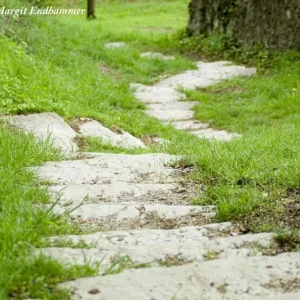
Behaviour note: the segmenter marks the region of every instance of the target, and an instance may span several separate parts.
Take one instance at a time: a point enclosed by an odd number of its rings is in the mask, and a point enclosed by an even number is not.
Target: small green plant
[[[150,264],[146,263],[141,263],[137,264],[132,262],[131,258],[128,256],[122,256],[124,257],[116,258],[115,258],[110,266],[103,272],[103,276],[115,274],[118,274],[122,272],[127,269],[132,269],[145,268],[150,267]]]
[[[275,241],[278,245],[283,251],[300,251],[300,231],[298,230],[294,230],[292,231],[278,232],[274,239]]]

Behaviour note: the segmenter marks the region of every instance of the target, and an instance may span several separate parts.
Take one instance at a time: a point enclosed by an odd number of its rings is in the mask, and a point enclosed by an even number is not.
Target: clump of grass
[[[150,264],[148,263],[141,263],[137,264],[132,262],[131,258],[127,255],[126,256],[118,257],[116,257],[108,268],[103,272],[103,276],[115,274],[118,274],[122,272],[127,269],[133,269],[146,268],[150,266]]]
[[[60,281],[93,274],[93,269],[88,267],[64,267],[58,263],[43,256],[35,257],[32,253],[43,237],[55,234],[72,232],[72,228],[64,222],[64,220],[43,209],[40,204],[49,202],[49,197],[46,191],[38,188],[36,179],[33,173],[25,168],[41,164],[46,161],[60,159],[60,155],[48,144],[35,141],[32,135],[26,135],[20,132],[4,127],[0,123],[0,242],[0,298],[4,299],[8,297],[15,298],[30,298],[67,299],[66,293],[55,288],[55,284]]]
[[[287,251],[300,251],[300,232],[299,230],[296,230],[292,231],[285,231],[277,232],[279,233],[275,236],[275,240],[278,245],[282,250]]]

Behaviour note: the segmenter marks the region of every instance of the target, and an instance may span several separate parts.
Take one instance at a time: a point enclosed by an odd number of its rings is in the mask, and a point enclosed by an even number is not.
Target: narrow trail
[[[300,273],[300,253],[286,253],[273,256],[276,247],[271,233],[242,234],[237,227],[229,222],[215,224],[211,222],[217,210],[215,206],[192,206],[189,201],[201,192],[201,187],[195,187],[189,179],[190,168],[174,168],[174,163],[181,157],[167,154],[151,154],[133,155],[102,153],[81,153],[81,159],[47,163],[43,166],[31,168],[46,185],[54,199],[60,199],[54,209],[57,214],[73,209],[69,216],[71,222],[76,223],[84,231],[93,233],[81,235],[59,236],[50,238],[54,246],[59,240],[71,242],[78,247],[50,247],[42,249],[42,253],[51,256],[65,264],[100,263],[99,276],[83,278],[60,285],[71,290],[71,299],[120,299],[124,300],[143,299],[195,299],[232,300],[253,299],[274,300],[299,299]],[[163,122],[172,124],[175,128],[185,130],[201,138],[214,138],[229,142],[236,134],[214,129],[194,119],[193,102],[183,101],[184,95],[176,90],[180,87],[191,89],[210,85],[235,76],[247,76],[255,74],[255,69],[230,65],[226,62],[207,63],[199,62],[196,69],[163,80],[153,86],[132,84],[135,96],[147,106],[147,114]],[[39,138],[47,139],[49,132],[55,145],[70,155],[78,153],[79,149],[74,138],[79,135],[99,137],[115,145],[127,148],[136,147],[146,147],[141,141],[126,132],[114,133],[95,120],[84,119],[76,124],[77,133],[55,113],[44,113],[24,116],[10,116],[5,118],[10,124],[32,132]],[[103,276],[112,264],[123,258],[127,257],[127,269],[119,274]]]

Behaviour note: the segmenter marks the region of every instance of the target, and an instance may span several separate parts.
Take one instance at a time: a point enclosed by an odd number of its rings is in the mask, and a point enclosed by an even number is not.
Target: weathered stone
[[[234,138],[236,138],[241,137],[241,136],[235,133],[230,133],[226,131],[222,130],[217,130],[209,128],[205,128],[207,129],[203,129],[196,131],[191,131],[190,133],[200,138],[210,139],[213,140],[213,139],[221,141],[230,141]]]
[[[190,110],[182,110],[178,109],[180,110],[172,110],[168,111],[164,110],[146,110],[146,113],[150,116],[156,118],[161,121],[176,121],[189,120],[193,118],[194,116],[194,111]]]
[[[77,223],[82,227],[88,227],[89,230],[122,230],[141,228],[168,229],[177,228],[182,226],[195,225],[201,225],[206,224],[215,214],[214,212],[215,206],[184,206],[153,204],[109,204],[85,204],[78,207],[70,206],[64,206],[56,205],[54,208],[54,213],[61,214],[71,211],[68,215],[72,221]]]
[[[75,244],[83,242],[93,248],[84,250],[85,255],[82,255],[82,249],[56,248],[44,248],[43,253],[58,259],[65,263],[75,263],[82,264],[85,258],[92,263],[101,262],[104,258],[107,264],[114,257],[121,257],[127,255],[130,257],[133,263],[148,263],[152,264],[164,260],[168,257],[177,257],[179,261],[186,263],[190,261],[203,261],[207,259],[218,259],[223,260],[234,257],[245,257],[253,255],[262,255],[261,250],[270,247],[273,241],[272,234],[266,234],[268,233],[230,236],[236,229],[229,223],[210,226],[208,225],[193,227],[185,227],[170,230],[146,229],[123,231],[99,232],[87,235],[74,235],[50,238],[53,242],[60,239],[70,241]]]
[[[49,139],[53,144],[56,147],[60,149],[67,154],[75,153],[79,149],[74,141],[76,134],[73,130],[60,116],[55,113],[38,113],[40,114],[20,115],[1,117],[6,121],[13,126],[23,129],[25,132],[29,132],[33,133],[36,137],[45,141]]]
[[[82,184],[52,185],[47,188],[52,194],[54,199],[59,199],[59,204],[71,204],[78,205],[84,203],[128,203],[132,202],[163,203],[182,203],[183,196],[178,194],[179,189],[176,183],[134,183],[123,181],[121,177],[119,180],[112,180],[97,184]],[[172,180],[176,182],[176,179]]]
[[[189,120],[185,121],[181,121],[173,122],[170,124],[172,125],[177,129],[179,130],[194,131],[202,129],[205,129],[209,127],[209,124],[202,123],[196,120]]]
[[[88,278],[84,278],[62,284],[61,286],[72,290],[71,299],[91,300],[96,298],[89,294],[88,291],[93,288],[99,288],[100,293],[97,299],[109,300],[114,299],[134,300],[147,299],[165,300],[174,298],[179,299],[202,300],[296,300],[300,299],[300,264],[299,266],[300,253],[291,253],[287,254],[283,254],[273,257],[261,257],[233,258],[225,260],[215,260],[167,268],[137,269],[127,270],[118,275],[102,276]]]
[[[224,61],[220,61],[218,62],[197,62],[197,70],[189,70],[183,73],[179,74],[173,76],[163,80],[156,84],[157,87],[169,87],[177,88],[182,87],[188,89],[194,89],[198,87],[206,87],[218,83],[222,80],[228,79],[239,76],[250,76],[256,74],[256,68],[248,68],[241,66],[231,65],[230,62]]]
[[[176,161],[179,157],[166,154],[147,154],[137,155],[115,154],[103,153],[89,159],[57,162],[47,162],[44,166],[32,168],[37,174],[41,180],[50,181],[52,184],[57,185],[109,184],[117,181],[141,183],[146,183],[174,182],[174,176],[177,172],[172,167],[164,166]]]
[[[134,94],[137,99],[142,102],[147,104],[148,103],[161,103],[176,102],[182,100],[186,98],[184,94],[178,92],[172,88],[159,87],[155,86],[147,86],[140,84],[130,84],[131,88],[135,90]]]
[[[173,102],[167,103],[159,103],[147,104],[147,109],[150,110],[158,110],[162,111],[169,110],[190,110],[194,108],[198,103],[199,102],[193,101],[178,101],[178,102],[171,103]]]
[[[79,125],[79,131],[82,136],[89,137],[101,138],[104,143],[110,143],[111,145],[129,149],[140,147],[141,148],[146,148],[143,142],[129,133],[122,130],[118,133],[116,133],[103,126],[102,124],[94,120],[89,120]]]
[[[153,59],[166,60],[173,60],[176,58],[173,56],[166,56],[160,53],[154,52],[145,52],[147,53],[143,53],[142,52],[141,57]]]

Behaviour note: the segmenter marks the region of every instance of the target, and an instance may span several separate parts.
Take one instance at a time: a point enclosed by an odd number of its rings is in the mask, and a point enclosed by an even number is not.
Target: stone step
[[[221,61],[219,62],[197,62],[197,70],[189,70],[180,74],[178,74],[163,80],[156,84],[156,87],[175,88],[175,89],[181,87],[188,89],[193,89],[201,87],[206,87],[210,85],[216,84],[223,80],[224,80],[239,76],[251,76],[257,73],[255,68],[248,68],[241,66],[231,65],[231,63],[226,61]]]
[[[160,110],[164,111],[169,110],[190,110],[194,108],[198,103],[199,102],[193,101],[177,101],[179,102],[171,103],[173,102],[167,103],[159,103],[147,104],[147,109],[150,110]]]
[[[70,211],[68,217],[82,228],[92,230],[126,230],[142,228],[161,229],[172,229],[184,226],[193,226],[206,224],[211,222],[211,218],[215,216],[215,206],[194,206],[150,204],[85,204],[78,207],[56,205],[54,208],[54,213],[61,214]]]
[[[71,299],[75,300],[79,299],[86,300],[101,299],[106,300],[117,299],[128,300],[153,299],[157,300],[176,299],[204,300],[300,300],[300,253],[285,253],[274,257],[247,257],[239,258],[235,257],[225,260],[215,260],[198,263],[198,262],[181,266],[165,267],[146,269],[129,269],[117,275],[101,276],[79,279],[61,284],[60,286],[71,290]]]
[[[200,138],[203,138],[213,140],[213,139],[221,141],[231,141],[232,139],[241,137],[241,135],[235,133],[231,133],[224,130],[218,130],[210,128],[206,128],[206,129],[197,130],[195,131],[191,131],[190,133]]]
[[[156,204],[160,203],[176,205],[181,204],[187,204],[189,199],[199,195],[201,192],[201,186],[195,187],[190,184],[183,185],[176,183],[135,183],[125,182],[121,180],[112,180],[114,181],[101,182],[98,184],[83,184],[51,185],[47,187],[51,194],[53,199],[58,200],[61,205],[78,205],[83,203],[87,204],[96,203],[110,203],[114,204],[122,202],[125,203],[131,202],[140,203],[152,203]],[[174,181],[179,179],[174,178]]]
[[[169,110],[171,111],[163,110],[151,110],[147,109],[146,112],[148,115],[157,119],[164,122],[167,121],[178,121],[189,120],[193,119],[194,115],[194,111],[190,110],[179,110],[181,109],[175,110]]]
[[[157,103],[170,103],[175,102],[186,99],[186,96],[172,88],[159,87],[155,86],[147,86],[140,84],[134,83],[129,86],[134,90],[134,94],[137,99],[142,102],[146,104]]]
[[[21,115],[9,116],[1,117],[1,119],[18,128],[20,128],[27,132],[33,133],[38,139],[45,141],[49,139],[53,144],[56,147],[62,150],[66,155],[72,154],[77,152],[78,148],[74,140],[76,133],[60,116],[55,113],[40,113],[38,114]]]
[[[129,256],[133,263],[145,263],[156,264],[160,262],[166,262],[169,258],[175,260],[174,263],[182,264],[192,261],[202,261],[208,259],[227,259],[231,257],[246,257],[250,255],[262,255],[262,249],[269,248],[273,242],[273,235],[268,233],[242,235],[238,235],[238,230],[230,223],[221,223],[201,226],[184,227],[177,229],[166,230],[158,229],[145,229],[122,231],[98,232],[86,235],[75,235],[52,237],[51,239],[52,243],[59,241],[70,241],[74,244],[81,244],[90,245],[91,249],[61,248],[46,248],[41,251],[45,254],[54,257],[65,263],[75,263],[82,264],[86,259],[92,263],[102,262],[103,265],[109,265],[113,259],[124,256]]]
[[[39,179],[43,180],[55,185],[72,185],[95,184],[110,184],[114,182],[159,183],[166,182],[176,182],[175,175],[179,175],[176,169],[166,166],[177,161],[180,157],[164,154],[145,154],[137,155],[115,154],[103,153],[87,159],[56,162],[47,162],[44,166],[31,168],[37,174]]]
[[[201,129],[205,129],[209,127],[209,124],[202,123],[196,120],[189,120],[185,121],[180,121],[169,123],[177,129],[179,130],[192,131],[196,131]]]
[[[78,122],[78,128],[79,132],[82,136],[87,137],[101,138],[104,143],[109,143],[114,146],[121,147],[126,149],[141,148],[146,148],[143,142],[129,133],[121,130],[117,133],[112,131],[104,126],[100,123],[94,120],[86,120],[83,122]]]

